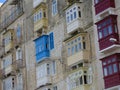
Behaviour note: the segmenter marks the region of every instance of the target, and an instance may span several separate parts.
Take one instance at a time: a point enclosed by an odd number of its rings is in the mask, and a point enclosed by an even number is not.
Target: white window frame
[[[57,6],[58,2],[57,0],[52,0],[52,16],[55,16],[58,12],[58,4]]]

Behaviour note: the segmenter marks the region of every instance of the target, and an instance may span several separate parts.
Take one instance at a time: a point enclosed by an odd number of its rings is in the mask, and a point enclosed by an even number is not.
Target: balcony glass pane
[[[105,68],[104,66],[104,76],[107,76],[108,75],[107,70],[106,66]]]
[[[109,75],[111,75],[113,73],[112,70],[112,65],[109,65],[108,68]]]
[[[114,73],[118,72],[117,64],[113,64],[113,69]]]

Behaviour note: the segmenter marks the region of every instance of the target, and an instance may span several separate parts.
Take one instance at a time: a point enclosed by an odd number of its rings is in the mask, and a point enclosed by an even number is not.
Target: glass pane
[[[72,48],[72,54],[74,54],[74,45]]]
[[[76,12],[74,12],[74,20],[76,17]]]
[[[71,53],[71,51],[69,47],[68,50],[68,57]]]
[[[116,64],[113,64],[113,69],[114,73],[118,72],[118,69]]]
[[[80,85],[82,85],[83,84],[82,75],[80,78]]]
[[[75,52],[78,52],[78,47],[79,46],[75,45]]]
[[[99,31],[99,39],[103,38],[102,37],[102,31]]]
[[[111,34],[112,34],[112,26],[108,26],[108,33]]]
[[[108,35],[107,30],[105,27],[103,30],[104,37],[106,37]]]
[[[114,25],[115,33],[119,32],[117,30],[117,25]]]
[[[81,50],[81,43],[79,43],[78,46],[78,50]]]
[[[87,43],[83,42],[83,49],[86,49],[86,44]]]
[[[107,76],[108,75],[107,70],[106,66],[105,68],[104,66],[104,76]]]
[[[106,65],[106,62],[103,62],[103,65]]]
[[[112,66],[110,64],[108,67],[109,76],[110,75],[113,73],[112,70]]]

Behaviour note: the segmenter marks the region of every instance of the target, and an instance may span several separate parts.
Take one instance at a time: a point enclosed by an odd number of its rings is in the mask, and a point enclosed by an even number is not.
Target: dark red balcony
[[[100,50],[106,49],[107,48],[115,44],[120,44],[118,43],[119,41],[119,35],[115,33],[113,34],[112,34],[104,38],[99,40],[99,46]],[[118,41],[114,42],[110,41],[110,38],[113,38],[117,40]]]
[[[102,59],[101,58],[102,64],[104,77],[105,89],[119,85],[120,85],[120,53],[116,53],[114,54],[109,56]]]
[[[97,14],[111,7],[114,8],[115,8],[115,0],[101,0],[96,4],[95,5],[95,10],[96,14]]]

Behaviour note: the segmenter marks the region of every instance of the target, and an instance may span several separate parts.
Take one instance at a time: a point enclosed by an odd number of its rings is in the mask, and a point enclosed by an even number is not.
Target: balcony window
[[[58,90],[56,85],[55,87],[54,85],[53,90]]]
[[[9,67],[12,63],[12,56],[10,55],[6,57],[5,57],[3,61],[3,68],[5,68]]]
[[[57,0],[52,0],[52,14],[53,16],[57,14],[58,12]]]
[[[103,68],[104,76],[108,76],[114,74],[118,72],[118,68],[117,61],[116,59],[118,58],[114,57],[108,58],[110,57],[106,58],[103,62]]]
[[[15,84],[14,78],[10,77],[6,78],[3,82],[3,90],[13,90],[15,86],[14,84]]]
[[[83,86],[91,83],[92,81],[92,75],[88,75],[87,72],[88,71],[79,70],[74,72],[68,76],[68,86],[69,90],[73,90],[80,89],[80,90],[84,88],[85,87],[81,88],[77,88],[79,87],[82,87],[83,84]],[[86,72],[87,73],[82,73],[82,72]]]
[[[17,37],[20,38],[21,36],[21,28],[18,24],[17,29]]]
[[[53,74],[56,74],[56,62],[54,60],[52,63],[53,69],[52,67]]]
[[[43,17],[44,15],[45,17],[45,11],[44,13],[40,10],[34,14],[34,23],[42,19]]]
[[[101,58],[102,63],[103,71],[104,76],[105,88],[114,87],[112,86],[120,85],[120,81],[118,81],[120,77],[120,68],[119,67],[120,63],[120,59],[118,58],[120,58],[120,54],[118,53],[116,54],[114,54],[110,56],[106,57],[102,59]]]
[[[84,40],[83,41],[82,37],[78,37],[72,40],[67,43],[67,48],[68,56],[70,56],[82,50],[86,49],[86,44]]]
[[[110,42],[110,38],[115,38],[118,42],[118,36],[119,38],[117,27],[117,23],[116,16],[115,15],[111,15],[102,20],[97,23],[98,34],[99,42],[100,50],[104,49],[112,45],[113,44],[115,43]],[[102,44],[106,42],[108,44]]]
[[[21,48],[18,48],[16,52],[16,60],[22,60],[22,52]]]
[[[66,20],[67,24],[75,20],[76,19],[81,17],[81,11],[79,6],[75,6],[67,10],[66,11]]]
[[[49,51],[53,49],[54,49],[54,35],[52,31],[49,35],[44,35],[34,40],[35,44],[36,54],[36,59],[37,63],[45,58],[48,58],[50,54],[50,52]]]

